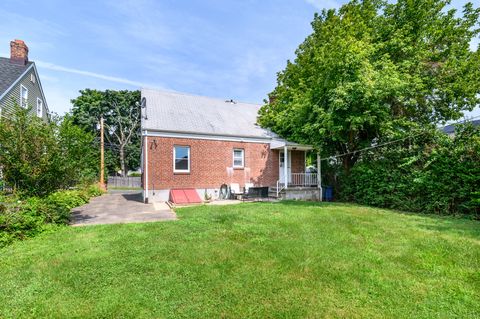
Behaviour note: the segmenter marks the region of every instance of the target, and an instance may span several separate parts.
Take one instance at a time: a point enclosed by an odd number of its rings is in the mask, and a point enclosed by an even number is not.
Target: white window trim
[[[173,150],[173,172],[176,173],[190,173],[190,160],[191,162],[190,153],[190,146],[186,145],[174,145]],[[176,147],[185,147],[188,149],[188,153],[187,169],[185,170],[179,170],[175,168],[176,158]]]
[[[42,117],[43,115],[43,100],[37,97],[37,99],[36,112],[38,117]],[[40,108],[40,112],[39,109],[39,101],[41,106]]]
[[[20,106],[24,108],[28,108],[28,88],[21,84],[20,87]],[[25,100],[26,105],[24,107],[23,103],[24,102],[23,100],[23,96],[22,94],[23,88],[26,92],[26,102]]]
[[[245,150],[241,148],[234,148],[232,152],[233,168],[244,168],[245,166]],[[235,151],[241,151],[242,157],[242,164],[240,165],[235,165]]]

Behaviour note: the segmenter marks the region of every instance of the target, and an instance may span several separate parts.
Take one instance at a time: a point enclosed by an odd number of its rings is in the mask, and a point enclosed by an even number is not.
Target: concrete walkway
[[[136,191],[134,192],[112,192],[93,199],[87,204],[72,210],[72,226],[80,226],[100,224],[135,223],[173,220],[177,219],[175,214],[165,203],[145,204],[142,201],[142,194]]]

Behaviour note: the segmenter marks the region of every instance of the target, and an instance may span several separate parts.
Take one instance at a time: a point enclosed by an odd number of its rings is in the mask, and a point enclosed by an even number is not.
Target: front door
[[[284,151],[280,151],[279,158],[279,179],[280,183],[284,184],[285,182],[284,170],[285,160]],[[288,161],[287,166],[288,182],[291,183],[291,151],[288,151],[288,157],[287,155]]]

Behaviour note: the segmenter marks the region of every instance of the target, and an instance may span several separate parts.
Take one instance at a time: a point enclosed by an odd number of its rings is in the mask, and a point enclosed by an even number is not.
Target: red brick
[[[148,136],[148,161],[149,189],[194,188],[200,189],[205,188],[213,188],[217,189],[223,184],[238,183],[242,188],[247,183],[252,183],[256,186],[275,186],[279,176],[279,150],[270,150],[270,144],[266,143],[236,142],[182,138],[156,137]],[[190,146],[190,173],[173,173],[173,151],[174,145],[181,145]],[[233,148],[244,148],[245,160],[243,169],[233,169],[233,173],[230,177],[226,170],[233,167]],[[292,151],[292,173],[304,172],[304,151]]]

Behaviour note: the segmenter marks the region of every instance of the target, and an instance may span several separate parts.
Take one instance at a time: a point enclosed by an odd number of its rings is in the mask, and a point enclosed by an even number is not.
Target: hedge
[[[464,214],[479,218],[480,214],[480,127],[475,128],[469,125],[458,127],[454,137],[448,136],[440,132],[434,132],[406,140],[401,144],[393,144],[385,148],[377,149],[365,153],[352,169],[348,177],[340,177],[340,199],[368,205],[415,212],[441,214]]]
[[[103,192],[96,186],[90,186],[77,190],[64,190],[55,192],[43,198],[35,197],[22,198],[14,195],[0,195],[0,247],[7,245],[15,240],[32,237],[40,233],[53,230],[63,225],[67,225],[70,220],[72,208],[83,205],[88,202],[91,197],[98,196]]]

